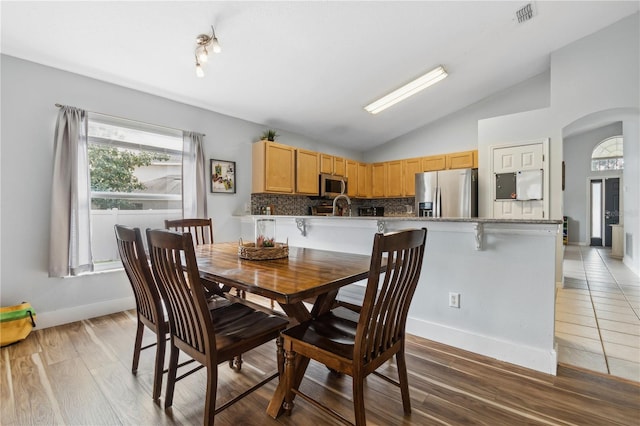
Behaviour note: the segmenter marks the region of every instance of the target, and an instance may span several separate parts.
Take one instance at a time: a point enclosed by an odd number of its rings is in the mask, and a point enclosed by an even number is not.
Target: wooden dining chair
[[[404,412],[407,416],[411,411],[405,356],[405,327],[409,307],[419,279],[424,254],[427,230],[423,229],[402,231],[384,235],[380,233],[375,235],[370,270],[363,303],[360,314],[344,307],[338,307],[326,313],[288,329],[282,333],[285,356],[284,380],[287,390],[283,406],[287,414],[292,412],[294,395],[298,395],[339,420],[350,424],[345,418],[298,390],[303,377],[296,377],[296,357],[300,355],[324,363],[329,369],[351,376],[356,426],[366,426],[366,420],[363,390],[365,377],[373,373],[400,387]],[[395,355],[397,360],[398,381],[374,371]]]
[[[188,232],[192,234],[194,245],[209,244],[214,243],[214,236],[212,220],[211,218],[188,218],[186,219],[165,220],[165,229],[171,230],[182,233]],[[229,292],[231,287],[219,285],[221,292]],[[238,296],[244,297],[244,295],[238,292]]]
[[[212,425],[216,414],[277,376],[277,372],[223,405],[216,409],[215,405],[217,389],[217,367],[220,363],[233,360],[236,356],[272,340],[277,340],[281,331],[289,324],[288,319],[258,311],[242,303],[235,303],[210,311],[205,296],[205,289],[200,279],[191,233],[182,234],[165,230],[147,230],[148,244],[153,273],[165,301],[169,319],[170,343],[169,370],[166,389],[165,408],[172,406],[174,389],[176,381],[191,374],[194,369],[176,378],[180,350],[194,359],[207,369],[207,387],[206,391],[204,425]],[[282,364],[281,350],[277,350],[278,366]]]
[[[172,230],[181,233],[188,232],[192,234],[194,245],[209,244],[214,243],[212,218],[188,218],[186,219],[165,220],[165,229]],[[209,282],[206,289],[215,291],[215,294],[222,295],[224,292],[230,294],[231,287],[215,282]],[[235,359],[229,361],[229,368],[240,370],[243,362],[240,354]],[[246,298],[246,293],[236,289],[236,297]],[[273,308],[273,301],[271,307]]]
[[[115,233],[121,260],[132,287],[136,303],[137,321],[137,327],[134,348],[132,368],[132,373],[136,375],[141,351],[156,345],[156,352],[154,372],[154,379],[152,395],[155,401],[160,397],[165,356],[166,337],[169,331],[169,326],[164,315],[161,296],[153,278],[144,249],[141,234],[139,228],[131,228],[115,224]],[[142,347],[142,340],[145,327],[154,332],[156,336],[156,343]]]
[[[210,218],[186,218],[188,219],[165,220],[165,228],[171,230],[182,233],[190,232],[196,245],[205,244],[212,244],[214,241],[212,219]]]

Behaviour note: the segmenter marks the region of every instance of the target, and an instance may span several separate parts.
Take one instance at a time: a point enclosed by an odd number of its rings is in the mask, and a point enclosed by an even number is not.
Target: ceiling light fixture
[[[196,47],[195,51],[196,63],[196,75],[199,77],[204,77],[204,72],[201,64],[208,62],[209,48],[215,53],[220,53],[222,49],[216,36],[215,31],[213,26],[211,26],[212,34],[201,34],[196,37]]]
[[[199,60],[198,56],[196,54],[196,75],[201,78],[204,77],[204,72]]]
[[[436,83],[447,77],[448,74],[442,66],[438,66],[438,67],[428,72],[422,76],[399,88],[385,96],[364,107],[366,111],[372,114],[376,114],[415,94]]]

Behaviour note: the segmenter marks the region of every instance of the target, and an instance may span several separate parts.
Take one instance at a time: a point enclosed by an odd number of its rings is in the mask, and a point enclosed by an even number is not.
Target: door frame
[[[596,174],[588,175],[586,179],[586,200],[585,204],[586,222],[585,232],[586,232],[584,243],[586,246],[590,246],[591,238],[591,181],[599,179],[603,181],[602,189],[603,205],[602,209],[603,225],[602,233],[603,231],[602,241],[604,245],[604,203],[605,189],[604,180],[612,178],[620,178],[619,207],[619,211],[623,213],[624,198],[622,169],[618,171],[596,172],[590,172]],[[621,217],[619,222],[623,224],[623,218]]]

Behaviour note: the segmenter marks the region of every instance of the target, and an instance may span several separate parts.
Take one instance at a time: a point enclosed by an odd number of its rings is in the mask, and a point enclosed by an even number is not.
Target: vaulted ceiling
[[[519,25],[515,12],[527,2],[384,1],[372,2],[321,1],[317,2],[1,2],[2,53],[143,91],[239,118],[298,133],[322,141],[361,150],[369,149],[431,122],[549,69],[550,53],[640,10],[638,1],[533,1],[534,17]],[[438,65],[443,65],[449,73],[449,78],[376,116],[365,112],[363,106]],[[205,78],[196,78],[194,54],[196,35],[209,32],[213,24],[223,50],[204,65]]]

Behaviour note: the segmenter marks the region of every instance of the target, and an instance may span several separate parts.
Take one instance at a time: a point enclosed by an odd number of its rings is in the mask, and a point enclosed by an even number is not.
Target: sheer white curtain
[[[51,217],[49,255],[49,277],[71,276],[93,271],[90,235],[90,205],[91,201],[87,146],[88,121],[86,111],[72,107],[64,106],[59,110],[54,140],[54,157],[51,199]]]
[[[182,186],[183,210],[183,218],[207,218],[207,197],[206,186],[207,182],[205,158],[203,147],[203,134],[184,131],[183,136]]]

